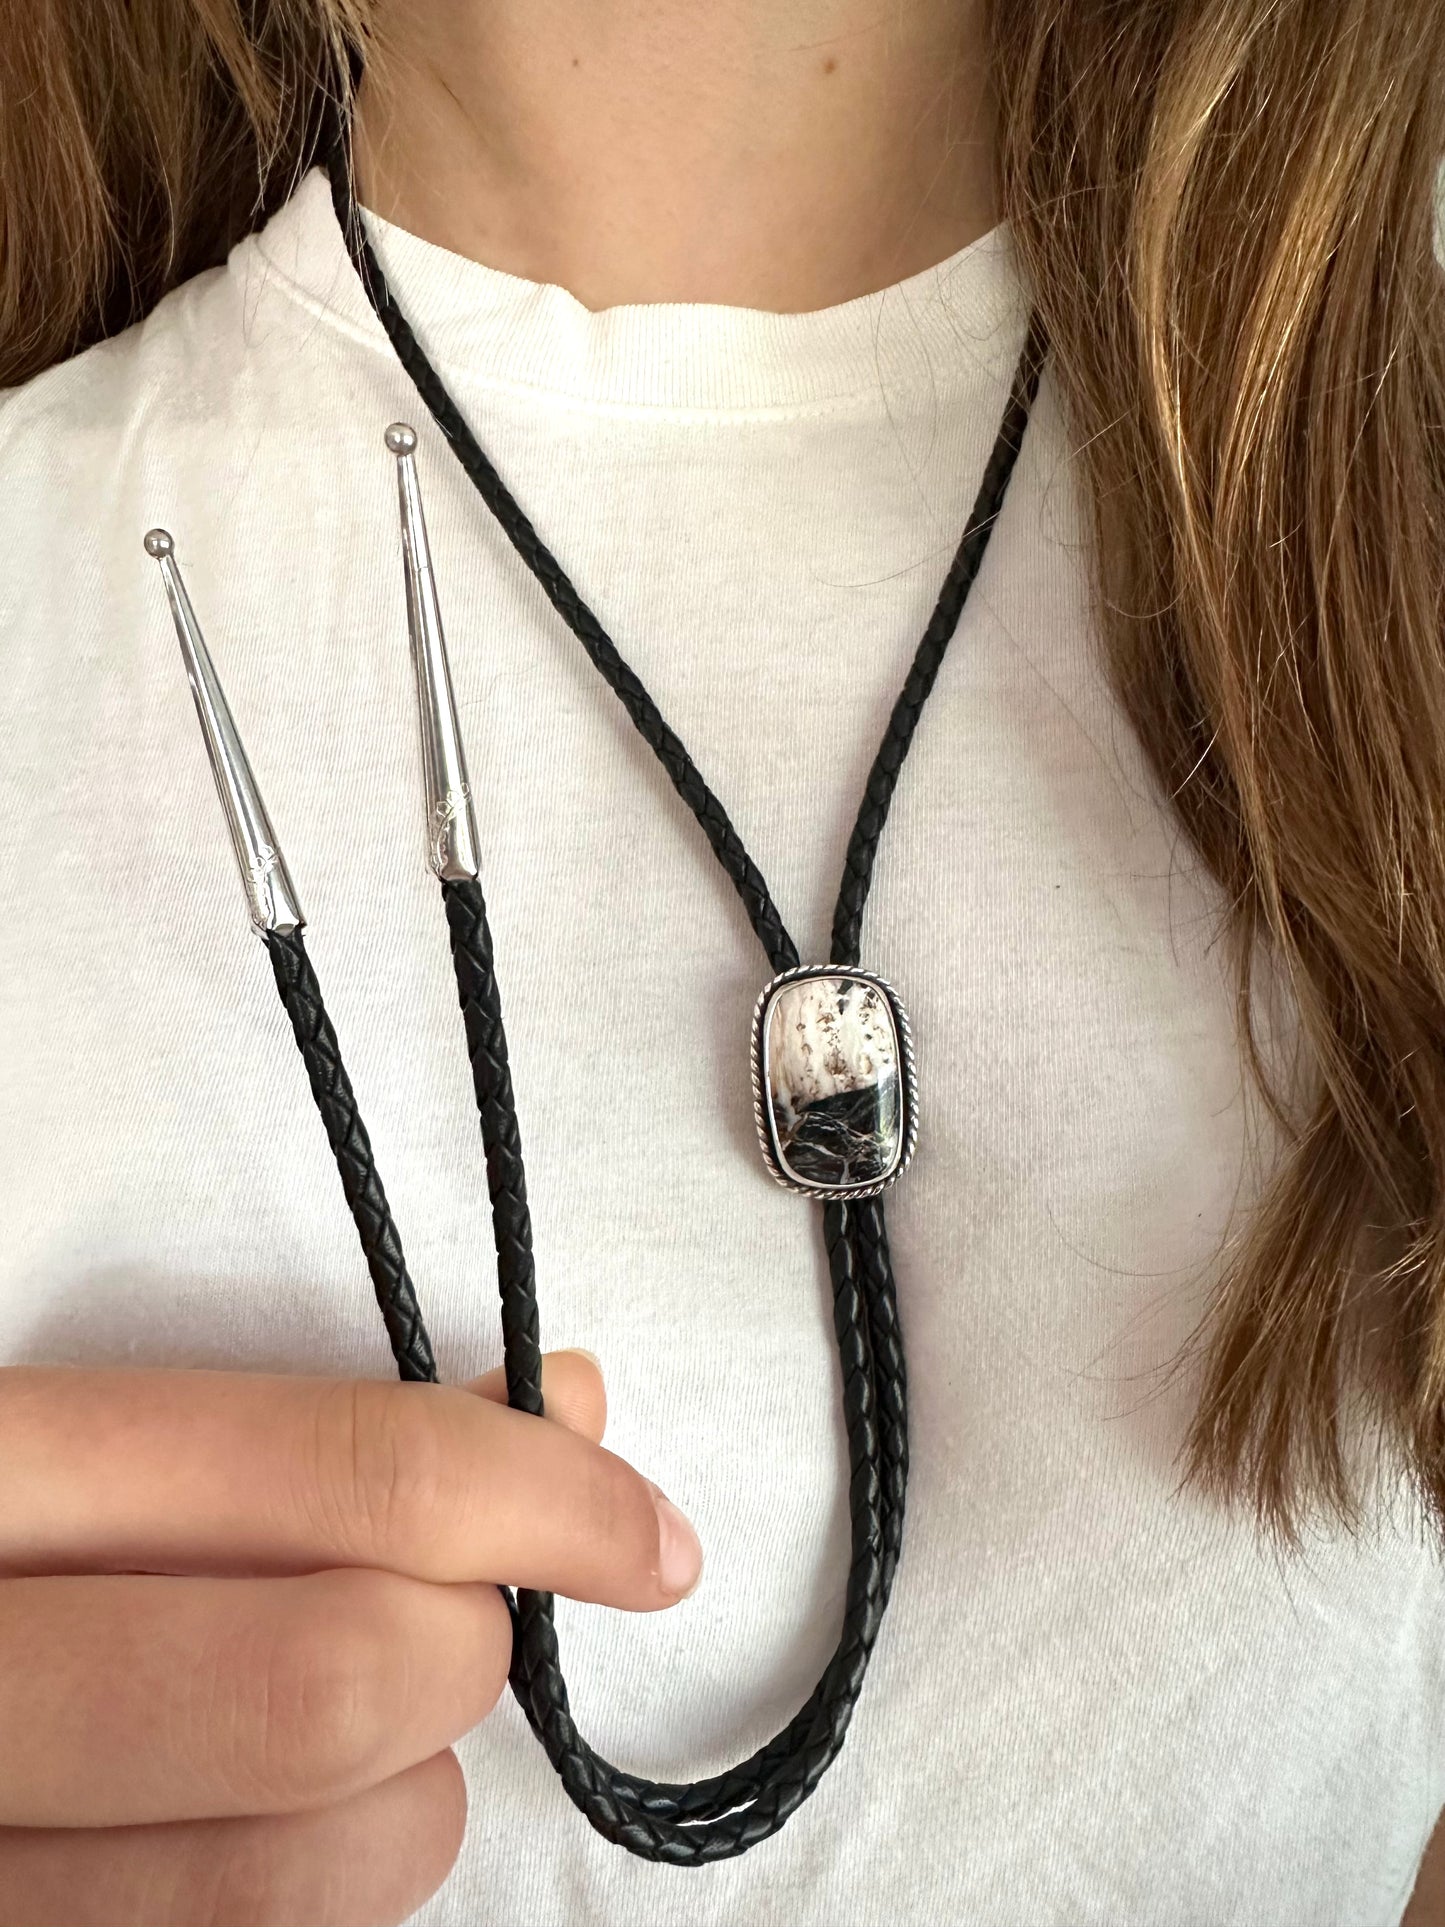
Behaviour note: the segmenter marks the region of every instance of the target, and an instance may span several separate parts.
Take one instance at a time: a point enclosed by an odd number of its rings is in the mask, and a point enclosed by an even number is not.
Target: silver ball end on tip
[[[405,422],[394,422],[386,428],[384,438],[386,447],[390,452],[399,457],[413,453],[417,444],[417,437],[415,429]]]
[[[165,528],[156,527],[147,532],[144,537],[144,547],[147,554],[154,558],[160,559],[174,554],[174,543],[172,535]]]

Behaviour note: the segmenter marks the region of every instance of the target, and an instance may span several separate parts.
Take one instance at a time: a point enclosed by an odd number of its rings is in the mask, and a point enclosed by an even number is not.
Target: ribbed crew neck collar
[[[1007,378],[1017,352],[1027,310],[1009,230],[1002,224],[945,260],[885,289],[818,310],[788,315],[722,304],[666,303],[624,305],[594,313],[563,288],[526,280],[455,254],[367,212],[367,227],[385,274],[430,357],[450,376],[594,407],[711,413],[809,409],[897,391]],[[263,231],[232,254],[231,272],[276,279],[314,312],[392,352],[345,255],[324,173],[314,169]]]

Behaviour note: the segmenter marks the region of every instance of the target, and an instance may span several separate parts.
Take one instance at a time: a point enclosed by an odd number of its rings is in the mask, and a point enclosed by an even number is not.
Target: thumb
[[[599,1362],[592,1353],[576,1349],[565,1349],[544,1353],[542,1368],[542,1392],[546,1418],[598,1444],[605,1433],[607,1413],[606,1394]],[[497,1367],[471,1382],[464,1389],[500,1404],[508,1402],[504,1367]]]

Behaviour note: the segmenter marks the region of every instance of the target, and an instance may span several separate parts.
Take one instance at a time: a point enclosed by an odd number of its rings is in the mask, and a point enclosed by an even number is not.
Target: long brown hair
[[[1353,1517],[1350,1415],[1362,1407],[1406,1466],[1437,1525],[1445,1526],[1445,418],[1445,294],[1433,247],[1436,166],[1445,147],[1445,0],[993,0],[994,73],[1001,104],[1000,198],[1054,346],[1053,364],[1096,513],[1100,628],[1108,671],[1180,821],[1226,893],[1245,1057],[1286,1132],[1286,1156],[1261,1205],[1241,1220],[1202,1333],[1203,1383],[1185,1455],[1189,1474],[1290,1533],[1313,1502]],[[0,36],[0,382],[13,383],[149,308],[169,286],[213,262],[292,188],[345,93],[348,50],[362,47],[368,0],[23,0]],[[1274,1086],[1256,1030],[1255,976],[1266,952],[1289,988],[1307,1053],[1308,1079],[1287,1091]]]

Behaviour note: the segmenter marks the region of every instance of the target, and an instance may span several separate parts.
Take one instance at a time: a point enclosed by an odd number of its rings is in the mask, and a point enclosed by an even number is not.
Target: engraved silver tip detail
[[[397,457],[398,494],[409,636],[415,678],[425,800],[427,862],[442,881],[474,880],[479,874],[478,839],[463,746],[452,685],[415,462],[416,432],[406,423],[393,423],[385,432],[386,445]]]
[[[213,775],[253,925],[260,933],[290,934],[304,927],[305,917],[175,559],[173,538],[169,532],[158,527],[145,534],[144,547],[159,565]]]

